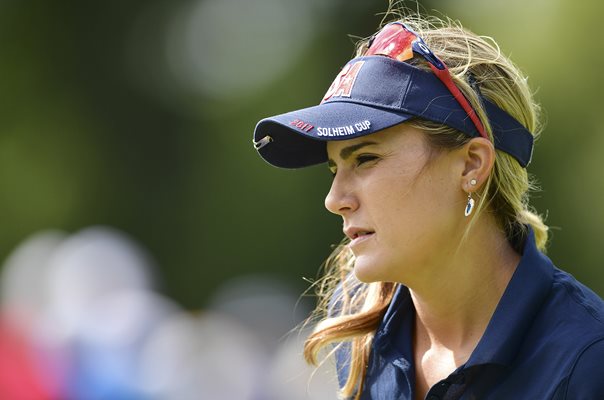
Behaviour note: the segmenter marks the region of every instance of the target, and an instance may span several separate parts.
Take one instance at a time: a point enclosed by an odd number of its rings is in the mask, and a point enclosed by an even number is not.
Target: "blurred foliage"
[[[301,291],[308,285],[301,277],[314,277],[322,261],[340,239],[341,222],[321,207],[330,181],[324,166],[292,172],[271,168],[258,158],[250,144],[253,127],[260,118],[316,103],[340,67],[353,55],[353,45],[346,35],[369,36],[377,27],[387,2],[312,1],[303,6],[312,35],[306,44],[290,48],[291,63],[258,89],[224,98],[178,85],[178,74],[171,77],[166,48],[171,18],[193,1],[78,2],[71,0],[48,2],[3,0],[0,6],[0,180],[5,193],[0,198],[0,256],[2,260],[22,239],[44,228],[57,228],[72,231],[91,225],[109,225],[129,233],[155,256],[164,291],[187,307],[202,307],[217,285],[238,275],[257,273],[283,278]],[[543,187],[532,201],[554,229],[549,253],[555,262],[604,295],[604,275],[598,266],[604,250],[596,243],[604,234],[604,209],[601,203],[604,186],[600,153],[604,150],[604,127],[599,117],[603,82],[599,76],[604,55],[596,18],[604,6],[594,0],[577,3],[569,0],[523,2],[517,1],[423,1],[426,10],[435,8],[479,33],[492,36],[528,75],[548,122],[529,168]],[[218,42],[228,54],[230,39],[256,50],[253,68],[268,68],[277,60],[265,55],[265,43],[245,42],[254,35],[226,39],[221,31],[198,40]],[[252,0],[244,13],[221,21],[230,30],[242,18],[261,27],[264,15],[252,15],[255,2],[266,7],[268,0]],[[200,0],[213,7],[217,0]]]

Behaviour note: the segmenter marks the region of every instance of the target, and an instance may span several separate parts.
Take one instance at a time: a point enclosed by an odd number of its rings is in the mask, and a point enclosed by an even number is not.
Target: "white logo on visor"
[[[371,126],[370,120],[365,120],[354,124],[336,127],[317,127],[318,136],[328,137],[345,136],[351,135],[369,130]]]

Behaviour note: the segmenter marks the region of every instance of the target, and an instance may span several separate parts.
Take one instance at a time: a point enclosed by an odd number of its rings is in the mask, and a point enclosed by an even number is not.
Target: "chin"
[[[367,257],[360,256],[355,259],[354,272],[355,275],[358,280],[364,283],[371,283],[380,281],[384,281],[389,280],[383,275],[385,275],[383,270],[377,262],[367,259]]]
[[[397,282],[404,283],[410,270],[410,265],[399,260],[388,257],[371,257],[366,253],[355,258],[354,268],[353,272],[358,280],[364,283],[385,282]]]

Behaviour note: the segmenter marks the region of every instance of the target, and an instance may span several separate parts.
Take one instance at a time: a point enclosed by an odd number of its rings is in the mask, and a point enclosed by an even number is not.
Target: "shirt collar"
[[[537,249],[533,230],[529,226],[521,259],[481,339],[464,367],[491,363],[505,365],[510,365],[518,351],[525,335],[552,286],[554,269],[551,261]],[[408,288],[399,285],[377,331],[374,340],[374,347],[381,348],[387,345],[394,346],[402,357],[412,361],[412,330],[415,312]]]

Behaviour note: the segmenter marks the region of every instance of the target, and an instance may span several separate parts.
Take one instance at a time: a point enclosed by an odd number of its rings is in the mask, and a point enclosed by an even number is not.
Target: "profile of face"
[[[438,269],[455,250],[465,223],[463,212],[468,196],[462,189],[461,182],[467,165],[459,149],[436,151],[429,145],[425,133],[407,124],[401,124],[367,136],[327,143],[328,165],[334,176],[330,190],[325,200],[327,210],[342,217],[344,233],[351,239],[349,246],[355,257],[355,275],[363,282],[394,281],[409,285],[433,279],[438,273]]]

